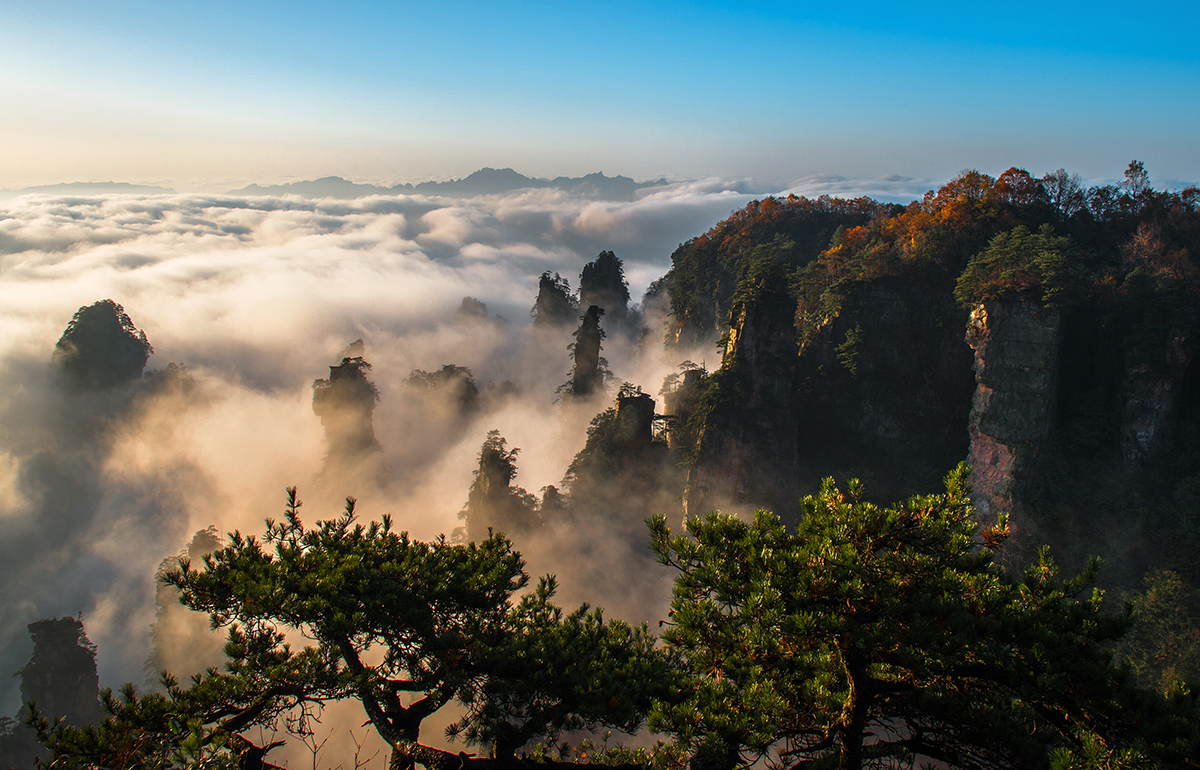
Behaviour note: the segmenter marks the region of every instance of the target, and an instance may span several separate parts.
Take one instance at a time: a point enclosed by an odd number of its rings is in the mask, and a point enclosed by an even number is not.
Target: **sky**
[[[1156,183],[1181,185],[1200,179],[1200,54],[1194,43],[1200,8],[1187,2],[1132,3],[624,3],[211,2],[7,0],[0,13],[0,190],[70,181],[125,181],[199,192],[333,175],[376,183],[458,178],[486,165],[547,177],[603,172],[645,179],[749,178],[781,188],[811,174],[870,179],[900,176],[940,182],[969,167],[996,174],[1015,164],[1039,175],[1062,166],[1089,179],[1117,179],[1132,158],[1143,160]]]
[[[1200,182],[1200,58],[1193,40],[1200,16],[1195,4],[1014,3],[1001,4],[603,3],[210,2],[7,0],[0,4],[0,191],[65,182],[121,182],[172,187],[173,195],[0,195],[0,716],[16,713],[16,682],[7,675],[28,660],[30,620],[81,613],[96,645],[102,686],[142,681],[156,615],[154,569],[203,527],[258,532],[264,516],[280,514],[284,486],[299,485],[313,517],[336,513],[342,495],[356,493],[368,518],[391,512],[415,537],[430,538],[457,527],[482,440],[495,428],[521,450],[518,483],[532,491],[560,482],[596,410],[566,417],[552,401],[569,368],[569,330],[539,338],[528,323],[540,273],[557,270],[577,287],[581,267],[604,249],[622,257],[635,301],[668,270],[674,247],[766,193],[862,195],[905,203],[970,167],[995,175],[1014,165],[1039,175],[1063,166],[1091,183],[1118,180],[1131,159],[1141,159],[1159,190]],[[55,387],[51,353],[75,310],[107,297],[121,304],[154,345],[149,369],[184,363],[197,383],[192,396],[144,401],[81,400]],[[353,489],[319,475],[326,447],[311,385],[360,337],[381,395],[374,425],[393,479],[383,489]],[[545,189],[468,199],[396,194],[343,201],[226,193],[250,183],[271,184],[335,175],[376,185],[461,178],[486,165],[544,177],[605,174],[671,181],[622,202]],[[512,380],[522,393],[453,431],[430,425],[402,386],[410,372],[469,366],[480,384]],[[564,606],[587,600],[634,621],[658,619],[669,585],[631,573],[650,594],[585,573],[570,552],[529,544],[530,572],[559,571]],[[610,334],[604,351],[616,376],[654,393],[685,358],[711,365],[716,349],[669,352]],[[455,311],[468,294],[507,320],[466,327]]]
[[[995,175],[1014,165],[1038,175],[1064,166],[1092,183],[1119,179],[1131,159],[1142,159],[1158,189],[1200,182],[1200,54],[1194,43],[1200,12],[1195,3],[835,3],[229,2],[6,0],[0,6],[0,191],[56,183],[113,181],[172,187],[178,194],[0,197],[0,522],[0,714],[15,713],[14,671],[30,654],[24,624],[39,617],[82,614],[99,651],[101,684],[141,681],[155,615],[153,570],[203,526],[254,531],[279,509],[283,487],[299,483],[315,515],[332,514],[340,495],[358,493],[367,517],[389,512],[421,538],[457,527],[480,443],[494,427],[522,450],[520,483],[530,490],[560,482],[593,413],[565,418],[553,408],[553,388],[566,376],[568,333],[549,341],[531,335],[528,315],[541,271],[559,271],[576,285],[582,264],[609,248],[622,257],[635,299],[669,268],[672,249],[762,194],[781,191],[912,200],[969,167]],[[114,413],[112,404],[74,402],[49,386],[53,346],[75,310],[106,297],[121,303],[156,347],[149,368],[184,363],[199,385],[192,399],[152,401]],[[381,396],[375,426],[394,480],[386,490],[321,488],[323,433],[311,406],[312,384],[355,338],[364,338]],[[594,200],[546,189],[462,201],[405,194],[340,201],[224,194],[232,188],[335,176],[378,184],[461,178],[486,165],[544,177],[605,174],[671,181],[623,202]],[[401,384],[409,373],[451,363],[471,367],[480,383],[514,380],[523,394],[452,434],[422,424]],[[565,605],[584,600],[609,606],[617,616],[654,620],[657,600],[577,574],[531,546],[531,571],[560,570]],[[654,393],[685,356],[704,362],[714,351],[677,351],[679,360],[611,336],[606,354],[616,375]],[[464,295],[476,296],[508,322],[465,328],[454,313]],[[83,430],[92,418],[107,426],[100,435]],[[58,494],[61,477],[82,480]]]

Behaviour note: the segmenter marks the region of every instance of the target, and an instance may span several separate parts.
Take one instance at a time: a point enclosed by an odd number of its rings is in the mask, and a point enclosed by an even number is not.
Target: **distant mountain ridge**
[[[458,197],[506,193],[522,189],[536,189],[553,188],[600,199],[613,200],[631,200],[638,190],[667,184],[665,179],[643,182],[637,182],[625,176],[608,177],[599,172],[576,178],[562,176],[551,179],[528,177],[510,168],[496,169],[485,167],[464,178],[440,182],[403,183],[388,187],[355,183],[337,176],[277,185],[264,186],[253,184],[227,193],[243,195],[272,195],[295,194],[313,197],[354,198],[367,196],[412,193]]]
[[[0,194],[13,196],[42,193],[47,194],[70,194],[74,193],[85,194],[170,194],[177,193],[173,188],[149,185],[139,185],[123,182],[83,182],[61,183],[28,187],[17,190],[0,190]]]

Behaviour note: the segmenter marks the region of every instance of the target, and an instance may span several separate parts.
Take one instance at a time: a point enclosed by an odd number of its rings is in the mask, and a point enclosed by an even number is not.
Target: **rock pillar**
[[[988,301],[975,307],[967,323],[966,340],[974,351],[976,388],[968,424],[974,505],[986,519],[1002,512],[1010,512],[1022,501],[1037,470],[1038,459],[1052,430],[1059,377],[1059,354],[1061,338],[1060,312],[1031,303],[1012,301]]]

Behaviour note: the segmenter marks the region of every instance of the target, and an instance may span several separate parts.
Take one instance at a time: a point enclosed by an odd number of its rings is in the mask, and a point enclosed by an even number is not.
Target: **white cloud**
[[[309,518],[337,513],[339,497],[358,493],[367,517],[390,511],[418,537],[431,537],[455,525],[486,430],[498,427],[522,450],[520,483],[532,490],[558,481],[583,440],[589,413],[563,417],[552,405],[553,389],[567,377],[569,334],[534,334],[527,324],[541,271],[559,271],[575,285],[582,265],[607,248],[621,256],[635,296],[668,269],[672,250],[757,196],[752,184],[707,180],[655,188],[633,202],[595,202],[547,190],[472,199],[378,196],[347,201],[217,195],[23,197],[0,204],[0,418],[0,518],[8,536],[0,554],[0,673],[15,670],[29,653],[23,625],[46,615],[84,613],[92,639],[99,644],[103,685],[141,679],[153,607],[153,568],[205,525],[258,532],[264,517],[280,513],[283,486],[299,484]],[[193,394],[124,405],[119,398],[65,400],[47,378],[47,365],[57,339],[76,309],[108,297],[120,303],[156,347],[149,368],[186,363],[198,381]],[[348,341],[365,338],[381,400],[374,422],[394,479],[389,489],[360,491],[317,479],[324,447],[320,422],[311,410],[311,387]],[[471,367],[480,386],[511,379],[521,390],[521,398],[457,433],[429,431],[406,404],[401,382],[414,369],[434,370],[447,363]],[[614,334],[604,351],[616,375],[656,393],[665,373],[679,363],[654,350],[640,354]],[[467,294],[509,319],[506,327],[458,324],[454,312]],[[0,713],[15,712],[13,681],[0,676]],[[564,586],[564,596],[604,598],[604,587]],[[854,186],[844,180],[804,180],[804,189]],[[872,183],[901,189],[907,181]]]

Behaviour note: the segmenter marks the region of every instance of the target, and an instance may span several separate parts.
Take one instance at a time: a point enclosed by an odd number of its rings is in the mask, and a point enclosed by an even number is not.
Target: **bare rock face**
[[[796,458],[797,423],[790,403],[797,355],[794,299],[786,292],[786,282],[773,272],[749,276],[745,298],[734,305],[726,349],[721,368],[714,374],[720,394],[705,420],[699,439],[697,457],[689,472],[683,510],[686,516],[702,515],[710,509],[752,510],[756,507],[769,508],[787,519],[798,513]]]
[[[34,643],[34,650],[29,662],[18,671],[23,705],[16,720],[0,716],[0,768],[32,768],[45,766],[46,751],[37,740],[34,730],[24,724],[33,703],[41,715],[52,722],[61,718],[64,724],[77,727],[100,721],[104,715],[99,700],[98,678],[95,657],[96,649],[86,635],[82,621],[71,617],[45,619],[29,624],[28,628]]]
[[[1161,360],[1153,362],[1137,361],[1137,357],[1127,350],[1125,358],[1133,364],[1126,369],[1122,384],[1122,405],[1120,443],[1122,456],[1127,472],[1136,471],[1159,459],[1163,451],[1169,444],[1183,394],[1182,386],[1184,375],[1195,354],[1195,335],[1174,327],[1169,332]]]
[[[572,349],[574,365],[569,394],[577,398],[587,398],[603,390],[605,363],[600,355],[602,342],[605,335],[600,325],[600,319],[605,313],[604,309],[595,305],[588,307],[580,326],[574,335],[576,340]]]
[[[616,401],[616,414],[618,435],[623,443],[631,449],[637,449],[651,445],[653,439],[653,425],[656,405],[654,400],[650,395],[642,393],[620,394]]]
[[[897,500],[938,488],[946,473],[965,458],[968,448],[966,427],[975,386],[972,352],[961,337],[967,313],[955,305],[945,290],[944,280],[930,271],[916,271],[903,275],[882,277],[850,286],[837,313],[826,319],[802,344],[797,373],[798,464],[804,491],[815,491],[824,478],[843,474],[861,477],[877,501]]]
[[[1058,385],[1061,336],[1059,311],[1019,301],[989,301],[975,307],[967,323],[966,340],[975,353],[976,390],[968,423],[975,507],[985,518],[1013,510],[1014,505],[1020,503],[1037,469],[1038,458],[1052,430]]]
[[[479,454],[479,465],[469,492],[467,503],[460,515],[466,522],[466,535],[469,541],[480,542],[487,538],[491,529],[512,536],[520,536],[537,528],[541,523],[535,506],[536,500],[525,489],[511,484],[517,475],[516,460],[519,448],[508,449],[506,440],[494,430],[489,432]]]
[[[365,373],[371,369],[370,364],[360,356],[343,357],[341,364],[330,367],[330,378],[314,380],[312,410],[320,418],[325,431],[328,448],[322,472],[323,477],[351,490],[365,486],[379,487],[386,482],[386,474],[381,447],[375,435],[372,422],[374,409],[379,397],[377,389]],[[360,348],[348,352],[362,352]]]
[[[706,374],[703,369],[688,369],[664,392],[664,412],[671,420],[667,434],[669,448],[674,451],[690,450],[695,442],[694,430],[690,427],[690,420],[697,407],[702,387]]]

